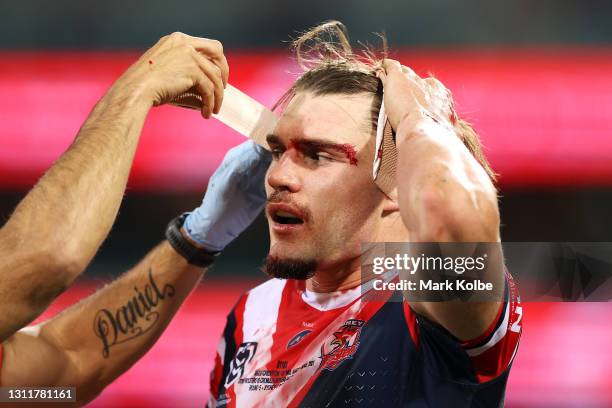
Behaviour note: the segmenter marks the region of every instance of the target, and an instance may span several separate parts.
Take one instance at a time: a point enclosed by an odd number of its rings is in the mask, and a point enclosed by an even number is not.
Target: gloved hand
[[[222,162],[211,178],[208,187],[201,205],[188,215],[183,225],[184,231],[190,239],[200,244],[209,251],[220,251],[250,225],[264,207],[266,200],[265,185],[265,175],[271,160],[271,154],[253,141],[249,140],[228,151]]]

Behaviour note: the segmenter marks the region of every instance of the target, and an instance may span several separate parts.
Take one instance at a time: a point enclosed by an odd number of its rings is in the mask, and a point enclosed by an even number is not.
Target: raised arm
[[[384,83],[385,107],[392,126],[396,131],[396,139],[398,150],[398,202],[401,216],[410,234],[410,240],[414,242],[480,242],[499,243],[499,215],[496,191],[488,175],[457,135],[452,122],[453,113],[449,94],[444,86],[434,79],[423,80],[409,69],[392,60],[385,60],[385,72],[380,75]],[[470,340],[482,334],[494,320],[499,308],[500,301],[480,302],[447,301],[443,302],[414,302],[410,304],[414,310],[440,324],[461,340]],[[486,278],[497,288],[504,287],[503,268],[490,268],[493,275]],[[411,293],[407,292],[405,296],[410,300]]]
[[[86,267],[107,235],[116,216],[125,188],[131,165],[145,118],[151,106],[162,104],[171,100],[180,93],[193,87],[201,94],[206,102],[202,114],[206,117],[220,108],[224,84],[227,80],[228,67],[219,42],[176,33],[163,38],[124,73],[96,105],[70,147],[48,171],[20,203],[11,217],[0,231],[0,310],[12,310],[0,316],[0,342],[38,316],[58,294],[62,292]]]
[[[131,366],[152,347],[187,296],[203,276],[204,269],[189,264],[168,242],[164,241],[149,253],[137,266],[113,283],[41,325],[24,329],[4,342],[4,359],[0,380],[2,386],[75,386],[78,402],[83,404],[95,397],[100,391]],[[202,204],[187,216],[181,232],[188,243],[207,252],[219,252],[244,230],[260,212],[265,202],[264,177],[270,160],[269,154],[252,142],[248,141],[231,150],[212,177]]]

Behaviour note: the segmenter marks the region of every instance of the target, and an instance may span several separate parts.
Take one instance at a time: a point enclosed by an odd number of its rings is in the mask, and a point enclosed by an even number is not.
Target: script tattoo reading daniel
[[[166,284],[161,291],[153,277],[151,268],[148,270],[149,281],[142,290],[134,287],[135,295],[124,305],[113,312],[107,309],[102,309],[97,312],[94,321],[94,329],[95,333],[101,340],[103,345],[102,354],[104,358],[108,358],[109,354],[109,349],[113,346],[123,343],[140,336],[150,330],[159,319],[159,314],[155,309],[158,304],[167,298],[173,297],[175,293],[175,289],[171,284]]]

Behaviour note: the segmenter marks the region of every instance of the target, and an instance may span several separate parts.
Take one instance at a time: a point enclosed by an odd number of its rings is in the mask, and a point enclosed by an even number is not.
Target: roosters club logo
[[[240,345],[229,365],[229,370],[225,382],[225,389],[229,388],[232,384],[242,376],[244,372],[246,364],[252,359],[255,354],[257,347],[257,342],[245,342]]]
[[[321,362],[320,369],[333,370],[339,366],[341,362],[352,357],[358,348],[361,331],[364,321],[355,319],[349,319],[337,331],[333,333],[333,338],[321,347]]]

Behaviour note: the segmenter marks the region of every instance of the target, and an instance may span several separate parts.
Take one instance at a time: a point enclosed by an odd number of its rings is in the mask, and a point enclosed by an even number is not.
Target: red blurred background
[[[593,186],[609,188],[612,184],[612,48],[566,48],[460,51],[406,51],[393,56],[407,62],[421,74],[432,72],[454,92],[460,113],[474,123],[481,136],[493,168],[499,173],[502,191],[528,187],[547,189],[578,189]],[[138,54],[119,52],[4,52],[0,53],[0,121],[3,131],[0,140],[0,189],[26,191],[67,147],[95,102]],[[507,407],[612,407],[612,329],[609,304],[587,303],[527,303],[524,307],[524,333],[507,390]],[[216,344],[227,313],[239,295],[250,286],[249,278],[228,276],[207,281],[191,296],[156,346],[140,361],[93,402],[91,407],[202,406],[207,399],[208,377]],[[200,192],[227,149],[243,138],[214,120],[205,121],[195,112],[172,107],[155,108],[147,121],[130,180],[130,192]],[[260,51],[229,54],[231,83],[270,107],[299,71],[285,53]],[[45,319],[96,289],[87,279],[64,294],[41,319]]]
[[[482,139],[488,159],[499,174],[502,188],[534,186],[541,187],[610,186],[612,180],[612,48],[582,48],[511,50],[414,51],[397,53],[392,56],[408,63],[421,75],[433,74],[453,91],[460,114],[474,123]],[[0,188],[26,188],[32,185],[45,169],[66,149],[94,104],[119,75],[137,58],[139,54],[100,52],[1,52],[0,57],[0,122],[3,128],[0,143]],[[215,120],[205,121],[195,112],[168,106],[153,109],[147,121],[132,173],[131,186],[136,189],[153,190],[199,190],[229,147],[238,143],[240,136]],[[259,51],[255,53],[227,53],[231,71],[230,82],[270,107],[291,83],[299,70],[285,53]]]

